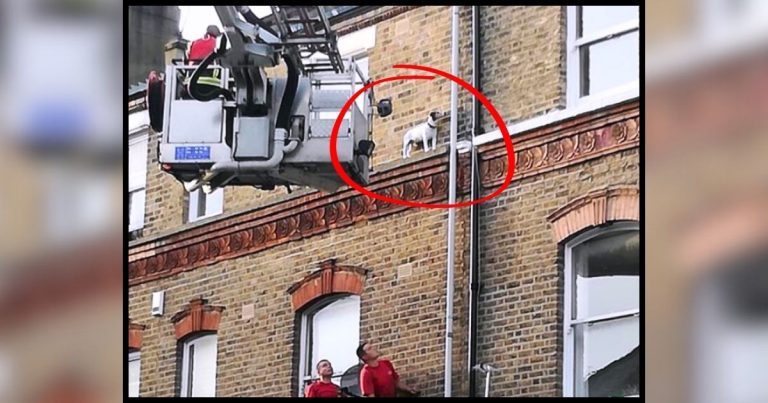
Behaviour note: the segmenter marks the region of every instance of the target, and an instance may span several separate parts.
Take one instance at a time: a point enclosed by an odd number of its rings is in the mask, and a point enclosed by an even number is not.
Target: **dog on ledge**
[[[426,122],[420,124],[408,130],[403,137],[403,159],[409,158],[411,153],[411,145],[417,143],[421,143],[422,147],[425,152],[429,151],[429,144],[431,141],[432,150],[436,150],[437,130],[437,120],[446,115],[439,112],[435,111],[429,113]]]

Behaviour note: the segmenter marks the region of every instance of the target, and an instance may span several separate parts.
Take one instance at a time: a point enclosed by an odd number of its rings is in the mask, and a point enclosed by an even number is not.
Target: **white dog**
[[[431,139],[432,150],[436,150],[437,130],[437,125],[436,121],[441,117],[441,113],[433,111],[429,113],[427,121],[412,128],[405,133],[403,140],[403,159],[410,157],[412,143],[421,143],[425,152],[429,151],[429,142]]]

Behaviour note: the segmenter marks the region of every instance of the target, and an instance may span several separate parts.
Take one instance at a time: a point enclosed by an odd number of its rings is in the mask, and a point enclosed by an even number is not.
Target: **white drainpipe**
[[[451,397],[452,387],[451,383],[452,367],[453,310],[455,235],[456,209],[451,207],[448,211],[447,251],[446,312],[445,363],[444,372],[444,397]],[[457,143],[457,83],[452,81],[451,86],[450,111],[451,117],[450,125],[449,178],[449,204],[456,204],[456,165]],[[459,59],[458,46],[459,24],[459,6],[452,6],[452,34],[451,57],[451,74],[458,77],[458,65]]]

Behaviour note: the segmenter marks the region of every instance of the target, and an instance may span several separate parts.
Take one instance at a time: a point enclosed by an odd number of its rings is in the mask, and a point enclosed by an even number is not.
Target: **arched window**
[[[565,243],[564,343],[563,396],[631,396],[639,394],[640,286],[639,232],[637,222],[613,222],[606,225],[591,229]]]
[[[334,369],[333,382],[338,385],[342,374],[349,368],[359,363],[355,352],[360,340],[360,297],[356,295],[342,295],[327,296],[300,312],[300,337],[299,390],[298,396],[304,396],[305,387],[318,377],[316,365],[319,360],[326,359],[330,361]]]
[[[207,300],[203,298],[197,298],[190,301],[188,306],[173,316],[171,320],[174,325],[176,337],[178,341],[177,358],[177,395],[181,397],[216,397],[217,343],[217,333],[224,307],[209,305]]]

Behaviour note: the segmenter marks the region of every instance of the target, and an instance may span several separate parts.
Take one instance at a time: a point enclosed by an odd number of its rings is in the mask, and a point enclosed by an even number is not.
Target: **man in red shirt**
[[[203,38],[193,41],[190,45],[188,59],[190,62],[199,63],[214,51],[217,43],[217,37],[221,35],[219,28],[215,25],[209,25],[206,30],[206,33]]]
[[[193,41],[190,45],[187,57],[189,65],[196,65],[202,63],[202,61],[215,51],[217,43],[217,39],[222,33],[216,25],[209,25],[203,38]],[[197,81],[197,84],[203,86],[204,91],[210,91],[210,87],[221,87],[220,76],[220,69],[210,67],[201,72],[200,76]],[[192,91],[187,87],[193,71],[189,70],[185,72],[184,83],[184,88],[188,95]],[[215,65],[215,60],[210,64]]]
[[[324,359],[319,361],[316,366],[320,378],[308,386],[305,391],[305,397],[341,397],[341,389],[331,381],[333,370],[331,363],[327,360]]]
[[[412,394],[418,394],[415,388],[410,387],[400,380],[400,377],[393,365],[389,360],[382,358],[374,345],[370,343],[362,343],[357,350],[357,356],[365,363],[360,371],[360,389],[364,397],[397,397],[397,390],[407,391]]]

